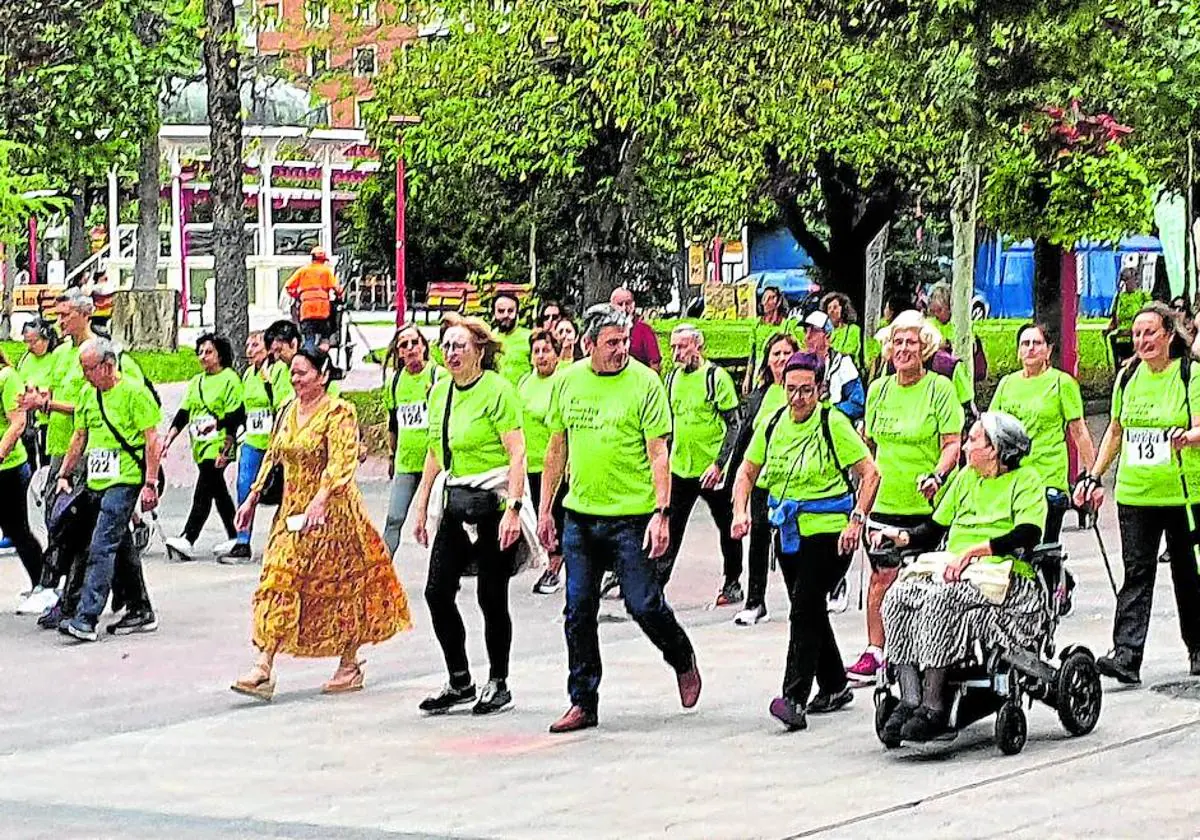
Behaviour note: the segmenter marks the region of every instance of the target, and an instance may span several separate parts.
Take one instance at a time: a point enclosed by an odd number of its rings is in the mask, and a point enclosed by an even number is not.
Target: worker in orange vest
[[[303,343],[318,346],[327,353],[334,324],[332,318],[332,296],[342,299],[344,293],[328,261],[327,253],[323,247],[317,246],[311,252],[312,261],[296,270],[287,281],[285,292],[299,304],[298,321]]]

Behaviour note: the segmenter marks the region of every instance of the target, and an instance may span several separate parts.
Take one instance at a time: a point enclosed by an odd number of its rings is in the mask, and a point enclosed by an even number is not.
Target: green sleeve
[[[1022,468],[1016,477],[1012,503],[1014,527],[1023,524],[1034,525],[1040,529],[1044,527],[1047,514],[1047,506],[1045,490],[1036,471],[1030,468]]]
[[[121,373],[142,384],[146,381],[144,373],[139,363],[133,357],[129,352],[123,352],[120,354],[119,367]]]
[[[956,365],[953,372],[953,382],[959,404],[963,404],[971,402],[974,398],[974,387],[973,378],[969,370],[965,361],[961,360]]]
[[[847,417],[839,411],[829,411],[829,418],[831,437],[838,462],[844,469],[858,463],[871,455],[868,448]]]
[[[671,414],[665,389],[661,381],[651,373],[651,379],[647,379],[648,387],[641,418],[643,434],[645,439],[665,438],[671,432]]]
[[[398,385],[398,377],[397,373],[391,373],[385,380],[382,400],[384,411],[391,411],[396,409],[395,389]]]
[[[1124,376],[1124,370],[1118,369],[1111,398],[1110,416],[1111,420],[1119,420],[1121,412],[1123,387],[1121,383]]]
[[[552,387],[550,405],[546,420],[546,425],[552,434],[564,432],[565,428],[561,410],[561,395],[565,386],[566,377],[559,376]]]
[[[274,402],[273,408],[277,409],[285,404],[295,396],[290,377],[290,369],[279,360],[272,365],[270,373]]]
[[[886,381],[886,378],[881,377],[870,384],[867,393],[865,408],[865,429],[868,440],[874,437],[874,420],[883,386]]]
[[[1189,403],[1192,416],[1200,416],[1200,386],[1198,386],[1196,377],[1197,373],[1196,367],[1197,363],[1193,362],[1192,377],[1189,381],[1187,388],[1187,398]]]
[[[769,424],[763,423],[756,426],[743,459],[760,467],[765,463],[766,435],[766,426]]]
[[[72,416],[72,425],[74,431],[80,431],[88,428],[88,421],[87,416],[91,401],[90,397],[96,392],[89,386],[86,392],[81,394]]]
[[[718,366],[716,370],[716,406],[721,411],[728,411],[737,407],[739,403],[736,387],[730,374],[725,369]]]
[[[934,522],[945,527],[951,526],[958,512],[961,497],[970,474],[970,470],[960,470],[954,477],[935,510],[932,517]]]
[[[501,435],[522,428],[522,414],[520,402],[512,385],[506,380],[497,380],[497,391],[492,410],[492,418],[496,429]]]
[[[936,412],[937,430],[940,435],[957,434],[961,433],[965,422],[965,414],[962,404],[957,400],[952,387],[945,379],[941,377],[935,381],[935,386],[938,391],[934,398]]]
[[[1068,422],[1084,418],[1084,409],[1079,382],[1069,375],[1064,373],[1060,377],[1060,387],[1059,392],[1063,418]]]
[[[19,402],[25,388],[25,379],[14,367],[8,367],[9,373],[5,378],[2,394],[3,409],[6,414],[19,410]]]
[[[196,375],[190,380],[182,402],[179,409],[186,411],[190,415],[198,406],[198,388],[201,375]]]
[[[157,427],[162,418],[162,409],[155,401],[149,390],[145,388],[137,388],[133,409],[133,418],[137,432],[143,432]]]
[[[1009,374],[1001,378],[992,397],[988,410],[993,411],[1001,411],[1005,410],[1003,407],[1002,396],[1009,378],[1013,374]]]

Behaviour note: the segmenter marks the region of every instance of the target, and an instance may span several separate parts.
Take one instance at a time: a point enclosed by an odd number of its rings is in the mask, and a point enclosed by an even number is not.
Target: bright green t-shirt
[[[1200,451],[1192,447],[1184,448],[1178,456],[1172,451],[1166,432],[1172,428],[1190,428],[1189,406],[1192,414],[1200,413],[1200,395],[1195,377],[1198,372],[1194,366],[1186,396],[1178,360],[1173,360],[1160,373],[1155,373],[1143,363],[1139,363],[1124,388],[1118,387],[1124,373],[1118,373],[1118,381],[1113,390],[1111,416],[1120,422],[1122,429],[1122,443],[1117,471],[1115,497],[1119,504],[1153,507],[1181,505],[1185,502],[1180,469],[1181,458],[1192,503],[1200,498]]]
[[[5,366],[0,372],[0,406],[3,410],[0,414],[0,437],[7,433],[11,425],[8,419],[8,413],[19,410],[21,398],[25,390],[25,381],[19,371],[10,366]],[[25,464],[29,458],[22,440],[18,438],[14,446],[7,456],[0,463],[0,470],[8,470]]]
[[[1020,370],[1001,378],[990,405],[991,410],[1007,412],[1021,421],[1031,439],[1032,449],[1022,465],[1037,471],[1044,487],[1066,491],[1069,486],[1066,424],[1083,417],[1083,404],[1079,386],[1075,379],[1061,370],[1050,368],[1035,377],[1026,377]]]
[[[757,369],[762,363],[765,356],[767,342],[775,335],[781,333],[791,336],[797,340],[798,346],[803,347],[804,341],[803,330],[798,330],[798,323],[793,318],[786,318],[779,324],[768,324],[760,320],[755,323],[751,336],[754,368]]]
[[[788,410],[781,413],[768,443],[767,436],[769,421],[757,426],[744,459],[762,467],[756,484],[778,500],[811,501],[836,497],[852,491],[842,473],[869,455],[869,450],[846,416],[839,411],[818,408],[804,421],[797,423]],[[798,526],[802,536],[840,532],[848,522],[848,515],[835,513],[799,513]],[[833,446],[832,453],[821,425],[822,410],[827,413],[829,433]]]
[[[678,367],[667,378],[668,395],[673,425],[670,467],[672,474],[682,478],[698,478],[716,461],[726,433],[726,423],[721,413],[737,408],[739,401],[733,379],[726,370],[709,362],[704,362],[694,371],[690,372]],[[712,393],[710,400],[709,383],[711,379]]]
[[[861,371],[863,367],[863,348],[861,343],[862,331],[858,324],[843,324],[834,328],[830,337],[830,346],[835,350],[850,357]]]
[[[787,405],[787,397],[783,386],[774,383],[769,386],[761,402],[757,413],[752,420],[752,426],[756,430],[763,425],[781,408]]]
[[[180,407],[188,413],[193,456],[196,463],[216,460],[222,451],[227,433],[218,427],[218,422],[244,404],[242,379],[230,368],[224,368],[215,374],[200,373],[191,379],[183,401]]]
[[[523,378],[518,389],[523,413],[523,429],[525,434],[527,465],[527,473],[542,473],[544,466],[544,461],[550,435],[548,423],[553,391],[562,367],[547,376],[541,376],[535,371],[528,374]]]
[[[288,367],[278,360],[264,370],[248,367],[241,378],[246,415],[244,443],[263,451],[268,448],[275,417],[279,409],[294,397]]]
[[[398,474],[422,472],[430,445],[429,430],[429,405],[430,393],[436,381],[445,375],[444,371],[431,363],[426,362],[421,371],[415,374],[404,367],[392,373],[384,391],[383,401],[385,410],[396,414],[397,436],[393,470]]]
[[[54,352],[47,352],[41,356],[37,356],[31,352],[26,352],[18,364],[17,368],[27,386],[39,389],[48,389],[53,385],[57,362]],[[48,418],[44,413],[38,412],[33,419],[37,426],[45,426],[48,422]]]
[[[1133,321],[1139,311],[1153,301],[1151,293],[1141,289],[1130,292],[1119,292],[1116,299],[1115,310],[1118,330],[1127,332],[1131,330]]]
[[[589,363],[577,364],[560,373],[552,398],[549,425],[551,433],[566,432],[568,443],[568,470],[572,480],[564,506],[578,513],[601,516],[633,516],[651,514],[656,507],[656,497],[646,441],[666,437],[670,431],[670,411],[663,384],[653,370],[632,359],[620,372],[609,374],[597,374]]]
[[[1027,524],[1044,529],[1047,511],[1044,487],[1038,473],[1032,469],[1021,467],[991,478],[984,478],[974,469],[961,470],[950,483],[933,516],[935,522],[949,528],[946,550],[957,555],[971,547],[1009,533],[1018,525]],[[1028,579],[1034,576],[1032,567],[1025,560],[1013,563],[1013,572]],[[1002,555],[976,558],[985,562],[1003,562],[1008,559]]]
[[[928,515],[933,508],[918,489],[918,477],[934,473],[941,456],[941,436],[961,433],[965,415],[950,381],[939,375],[927,372],[914,384],[902,387],[894,374],[875,381],[869,388],[866,403],[866,435],[876,446],[875,458],[880,474],[880,483],[874,506],[874,512],[896,515]]]
[[[502,346],[502,350],[497,360],[497,371],[515,387],[528,372],[532,371],[530,339],[532,334],[530,330],[519,326],[507,334],[496,330],[495,335]]]
[[[445,468],[443,449],[443,429],[447,398],[453,387],[448,428],[450,454],[450,476],[457,477],[486,473],[509,464],[509,457],[502,440],[501,435],[521,428],[521,408],[515,389],[507,380],[496,372],[487,370],[476,381],[464,388],[455,385],[449,376],[443,378],[433,386],[429,399],[429,424],[428,447],[440,465]]]
[[[88,438],[86,450],[87,482],[89,489],[100,491],[118,485],[141,485],[146,479],[136,461],[120,444],[109,427],[110,422],[131,447],[141,452],[144,459],[145,432],[158,426],[161,420],[161,410],[144,383],[123,375],[114,386],[103,394],[103,415],[100,410],[98,390],[90,385],[80,394],[73,421],[75,430],[87,430]]]
[[[85,387],[89,387],[79,361],[79,347],[69,340],[58,347],[53,354],[55,361],[50,388],[53,401],[76,406]],[[74,430],[74,423],[72,415],[55,412],[50,412],[47,424],[47,453],[54,458],[66,455]],[[144,385],[145,379],[140,367],[128,353],[120,352],[118,364],[121,374]]]

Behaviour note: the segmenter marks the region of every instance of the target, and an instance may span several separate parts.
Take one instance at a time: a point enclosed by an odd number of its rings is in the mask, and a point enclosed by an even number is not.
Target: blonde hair
[[[496,363],[497,357],[502,351],[502,346],[486,322],[476,317],[464,316],[458,313],[451,312],[445,314],[442,319],[440,334],[443,338],[449,329],[455,327],[461,327],[469,332],[475,345],[481,351],[481,368],[485,370],[496,370]]]
[[[899,331],[916,330],[920,339],[922,360],[926,361],[935,354],[944,341],[942,335],[919,311],[910,309],[900,313],[891,323],[877,332],[876,339],[881,344],[883,360],[891,362],[892,350],[892,335]]]

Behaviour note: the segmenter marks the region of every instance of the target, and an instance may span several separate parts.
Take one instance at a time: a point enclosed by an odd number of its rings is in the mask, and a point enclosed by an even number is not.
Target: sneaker
[[[559,720],[549,726],[550,733],[559,734],[573,732],[598,726],[598,716],[595,710],[586,709],[580,706],[572,706]]]
[[[761,604],[755,607],[748,607],[738,612],[734,617],[734,623],[739,626],[751,626],[760,623],[764,623],[770,620],[765,605]]]
[[[882,743],[886,746],[894,748],[900,745],[902,741],[902,732],[904,727],[916,711],[917,707],[900,702],[885,722],[879,736]]]
[[[231,553],[235,546],[239,544],[237,539],[233,538],[217,543],[212,550],[214,555],[218,557],[222,557]]]
[[[473,683],[463,687],[457,687],[447,684],[439,694],[428,697],[419,704],[419,709],[427,713],[436,714],[444,713],[456,706],[473,702],[476,698],[476,688]]]
[[[1096,667],[1099,673],[1105,676],[1116,679],[1120,683],[1128,685],[1135,685],[1140,684],[1140,668],[1134,663],[1132,655],[1125,651],[1113,650],[1106,655],[1099,657],[1096,661]]]
[[[229,565],[233,565],[250,561],[252,557],[251,547],[249,543],[235,543],[226,554],[218,557],[218,563]]]
[[[497,712],[512,704],[512,695],[504,680],[497,680],[493,679],[488,682],[480,692],[478,701],[471,710],[474,715],[484,715]]]
[[[548,568],[539,579],[533,588],[533,593],[545,595],[553,594],[560,590],[562,586],[560,576]]]
[[[129,635],[137,633],[147,633],[155,631],[159,625],[152,609],[129,609],[121,619],[108,625],[105,631],[110,635]]]
[[[58,603],[59,595],[53,588],[36,587],[31,593],[21,600],[16,609],[16,615],[41,615]]]
[[[847,609],[849,604],[848,595],[848,588],[846,579],[842,578],[827,598],[827,611],[831,613],[844,613]]]
[[[725,583],[715,600],[715,606],[719,607],[735,605],[741,603],[744,599],[744,594],[740,582],[736,580]]]
[[[166,539],[165,543],[169,556],[173,559],[186,560],[190,560],[194,559],[194,544],[186,540],[186,538],[180,536]]]
[[[920,743],[936,740],[951,740],[958,734],[949,726],[949,715],[944,712],[938,712],[924,706],[918,706],[912,713],[909,718],[900,729],[900,737],[901,741]]]
[[[0,550],[7,550],[13,548],[13,544],[11,540],[7,537],[0,536]]]
[[[37,626],[41,629],[56,629],[59,625],[66,617],[61,608],[60,604],[57,603],[42,614],[37,621]]]
[[[882,660],[872,651],[868,650],[863,653],[854,665],[850,666],[846,671],[847,680],[866,685],[874,682],[878,671],[882,666]]]
[[[807,728],[807,718],[804,706],[789,698],[780,696],[773,699],[769,707],[769,713],[784,725],[788,732],[800,731]]]
[[[605,573],[601,586],[600,598],[617,599],[621,598],[620,585],[619,580],[615,572],[610,571]]]
[[[840,691],[832,694],[824,693],[818,693],[808,705],[807,710],[808,714],[822,714],[836,711],[850,704],[853,700],[853,690],[847,685]]]
[[[95,622],[81,618],[62,619],[57,629],[63,634],[80,641],[94,642],[98,639]]]

